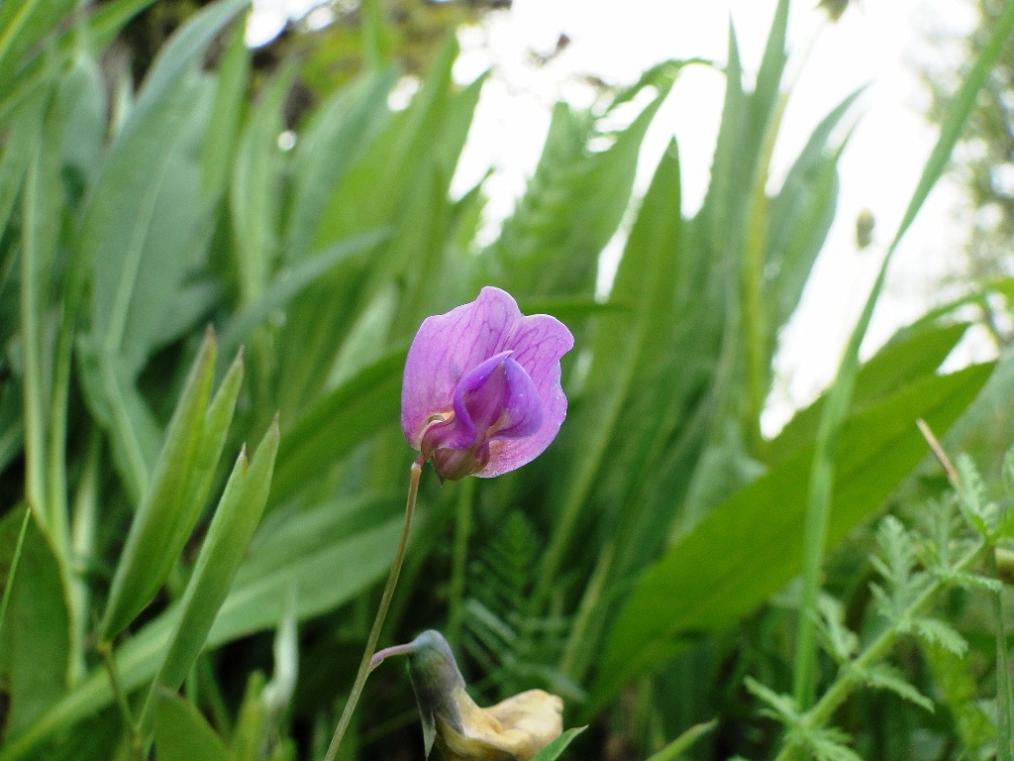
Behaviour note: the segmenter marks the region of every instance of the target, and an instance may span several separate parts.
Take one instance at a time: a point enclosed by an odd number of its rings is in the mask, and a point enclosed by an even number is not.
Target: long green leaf
[[[100,629],[100,640],[109,641],[150,601],[166,578],[182,547],[179,537],[190,534],[183,524],[194,517],[192,506],[185,501],[204,434],[205,413],[211,389],[215,364],[216,347],[213,334],[208,333],[197,357],[166,434],[166,440],[153,474],[150,486],[135,514],[111,586],[110,595]]]
[[[258,524],[268,497],[279,437],[277,420],[269,429],[248,467],[245,452],[241,452],[220,501],[180,604],[181,611],[161,665],[149,691],[139,722],[142,727],[146,725],[149,711],[153,708],[159,687],[176,689],[183,681],[205,644],[206,638],[231,586],[233,578],[249,542]]]
[[[806,510],[807,474],[814,449],[807,446],[718,506],[637,580],[610,633],[591,703],[598,706],[631,678],[661,667],[679,648],[679,638],[729,626],[787,583],[801,568],[805,542],[798,529]],[[921,416],[936,430],[945,431],[975,397],[991,373],[992,365],[979,365],[948,376],[926,376],[849,419],[834,457],[838,478],[829,536],[835,542],[878,508],[925,455],[925,446],[913,422]]]
[[[282,125],[282,107],[295,71],[291,66],[277,74],[263,93],[239,139],[232,169],[232,179],[229,198],[235,248],[235,258],[241,302],[245,306],[255,302],[266,289],[277,253],[278,205],[276,189],[281,163],[277,137]]]
[[[663,749],[649,757],[646,761],[676,761],[695,743],[704,736],[714,730],[718,724],[717,718],[713,720],[690,727]]]

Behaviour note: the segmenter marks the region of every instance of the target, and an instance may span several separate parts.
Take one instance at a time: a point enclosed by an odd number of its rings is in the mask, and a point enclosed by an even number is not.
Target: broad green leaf
[[[598,706],[628,680],[662,666],[678,647],[678,637],[729,626],[781,588],[800,570],[804,540],[798,528],[805,513],[807,478],[813,447],[806,447],[722,503],[638,579],[612,627],[591,703]],[[925,445],[913,422],[921,416],[936,430],[945,431],[974,398],[990,374],[993,365],[980,365],[946,376],[927,376],[850,418],[834,457],[837,479],[828,538],[834,543],[876,510],[925,455]]]
[[[103,351],[90,336],[79,336],[77,344],[78,376],[84,396],[93,417],[109,434],[114,463],[132,503],[139,503],[147,490],[151,472],[158,455],[162,434],[161,428],[120,362]]]
[[[113,580],[100,631],[100,640],[109,641],[125,627],[150,601],[164,581],[184,544],[197,511],[185,499],[191,487],[195,465],[200,455],[204,435],[205,415],[213,379],[216,350],[214,337],[209,332],[194,363],[166,434],[165,442],[151,478],[151,483],[135,513]]]
[[[0,633],[0,647],[5,651],[0,663],[7,675],[6,684],[10,702],[6,723],[7,733],[20,732],[65,693],[69,655],[69,621],[60,569],[52,546],[40,530],[36,521],[29,521],[3,627]],[[15,545],[6,541],[17,536],[22,524],[22,512],[14,509],[0,526],[0,539],[6,548]],[[0,560],[7,571],[9,559],[5,557]]]
[[[201,714],[192,704],[181,698],[166,691],[159,694],[157,707],[155,711],[155,746],[159,761],[230,761],[231,757],[225,745]]]
[[[836,205],[838,151],[829,150],[829,141],[833,132],[851,109],[862,92],[858,91],[851,94],[829,113],[815,129],[789,171],[777,195],[771,200],[766,225],[764,260],[764,281],[765,303],[768,309],[768,324],[775,330],[784,324],[797,306],[813,265],[826,237]]]
[[[393,425],[396,420],[400,403],[402,370],[404,363],[405,349],[399,349],[377,361],[325,396],[302,415],[290,428],[281,443],[271,502],[276,504],[295,494],[304,484],[381,429]]]
[[[191,80],[180,82],[142,112],[135,109],[111,149],[85,212],[80,239],[81,253],[94,268],[93,332],[104,354],[118,356],[129,379],[133,379],[147,357],[157,328],[170,310],[200,228],[200,167],[189,151],[202,122],[208,91]]]
[[[269,429],[248,466],[245,451],[240,454],[220,500],[180,604],[180,612],[162,663],[152,685],[139,721],[144,726],[159,687],[177,689],[182,683],[205,644],[206,638],[227,595],[240,562],[259,521],[267,500],[278,444],[279,432],[276,420]]]
[[[83,51],[74,56],[70,69],[60,82],[57,98],[64,122],[62,141],[63,162],[68,170],[75,173],[73,179],[83,187],[91,181],[99,167],[107,129],[107,113],[108,107],[102,70],[97,60]]]
[[[462,144],[470,110],[459,114],[465,117],[465,128],[450,123],[452,96],[451,68],[458,50],[456,38],[451,34],[408,108],[383,119],[384,127],[371,142],[362,144],[365,150],[360,160],[350,165],[341,183],[331,188],[323,215],[314,224],[314,248],[319,249],[352,234],[398,222],[398,216],[410,200],[409,196],[421,180],[421,175],[431,168],[435,159],[452,171]],[[386,190],[382,193],[369,193],[379,187]]]
[[[0,162],[0,233],[6,230],[11,215],[15,207],[29,163],[34,153],[33,145],[37,141],[44,115],[43,110],[44,100],[40,97],[33,102],[20,109],[7,135],[2,158]]]
[[[559,758],[574,739],[578,735],[586,729],[586,727],[576,727],[567,730],[549,744],[533,757],[532,761],[554,761]]]

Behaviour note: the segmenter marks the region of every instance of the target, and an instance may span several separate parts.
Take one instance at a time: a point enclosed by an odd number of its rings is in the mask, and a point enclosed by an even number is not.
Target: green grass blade
[[[796,656],[794,662],[793,692],[797,702],[805,709],[812,700],[815,684],[816,645],[814,623],[820,576],[825,554],[835,476],[833,457],[843,422],[851,405],[860,349],[885,282],[890,263],[899,244],[933,187],[944,171],[954,147],[974,107],[977,95],[997,60],[1014,28],[1014,0],[1009,0],[989,39],[963,83],[942,122],[940,133],[897,231],[894,236],[843,355],[838,372],[822,414],[810,477],[810,493],[805,525],[805,553],[803,571],[803,589],[797,634]]]
[[[9,82],[16,78],[15,75],[22,62],[22,56],[29,52],[37,43],[55,27],[57,23],[74,6],[74,0],[23,0],[23,2],[7,2],[0,5],[0,82]]]
[[[20,332],[23,360],[23,390],[25,443],[25,499],[36,515],[39,524],[47,533],[54,530],[53,522],[45,503],[45,431],[44,400],[46,393],[41,351],[43,330],[42,317],[45,308],[44,297],[49,258],[43,250],[46,245],[41,228],[43,215],[39,207],[40,193],[41,156],[37,144],[28,168],[23,200],[20,305]]]
[[[188,485],[188,491],[183,500],[184,514],[171,541],[173,547],[183,547],[207,500],[233,418],[244,374],[243,352],[239,351],[209,406],[205,418],[201,440]]]
[[[100,641],[111,641],[149,601],[164,581],[182,546],[177,537],[189,534],[182,525],[193,508],[184,502],[204,433],[205,412],[213,379],[216,349],[214,335],[209,332],[195,361],[167,432],[164,445],[151,480],[151,485],[135,514],[112,583],[110,595],[100,629]]]
[[[649,757],[646,761],[676,761],[694,744],[701,738],[715,729],[718,724],[718,719],[695,725],[689,728],[673,741],[660,751]]]
[[[183,681],[205,644],[207,636],[232,584],[237,569],[258,524],[267,500],[279,438],[277,420],[269,429],[248,466],[245,452],[241,452],[217,508],[180,605],[181,612],[162,663],[148,693],[138,724],[144,729],[160,688],[176,689]]]

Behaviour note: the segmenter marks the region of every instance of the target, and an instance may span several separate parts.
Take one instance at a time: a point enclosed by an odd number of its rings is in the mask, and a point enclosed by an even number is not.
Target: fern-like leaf
[[[968,649],[968,643],[954,628],[940,619],[927,617],[919,617],[911,620],[911,629],[922,640],[930,644],[938,645],[958,656],[964,656]]]
[[[529,612],[529,598],[542,542],[528,518],[518,511],[509,514],[490,543],[480,551],[470,570],[468,593],[464,608],[462,648],[476,662],[499,695],[513,694],[540,684],[570,699],[583,697],[581,690],[549,665],[556,663],[569,627],[569,619],[532,616]]]
[[[921,707],[930,712],[934,711],[934,703],[913,685],[907,681],[902,673],[888,664],[882,663],[875,666],[859,670],[857,674],[867,686],[892,692],[903,699]]]
[[[821,643],[825,649],[839,665],[844,665],[857,651],[859,644],[858,636],[844,625],[844,607],[840,601],[828,595],[822,595],[818,600],[818,609],[817,630]]]
[[[970,524],[981,536],[988,537],[998,522],[999,516],[999,507],[994,503],[989,501],[987,491],[978,470],[970,457],[963,454],[957,459],[957,467],[961,482],[960,496],[963,513]]]
[[[790,728],[798,725],[801,717],[798,706],[792,696],[776,692],[765,685],[750,677],[746,677],[745,682],[746,689],[767,707],[761,710],[761,714],[776,720]]]

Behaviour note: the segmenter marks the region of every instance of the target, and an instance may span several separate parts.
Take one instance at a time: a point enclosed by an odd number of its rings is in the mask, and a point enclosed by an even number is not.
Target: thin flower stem
[[[362,693],[370,670],[370,666],[383,625],[387,615],[406,553],[412,519],[414,514],[422,464],[421,457],[412,463],[403,527],[399,545],[384,588],[378,610],[369,635],[354,683],[323,761],[334,761],[341,743]]]

